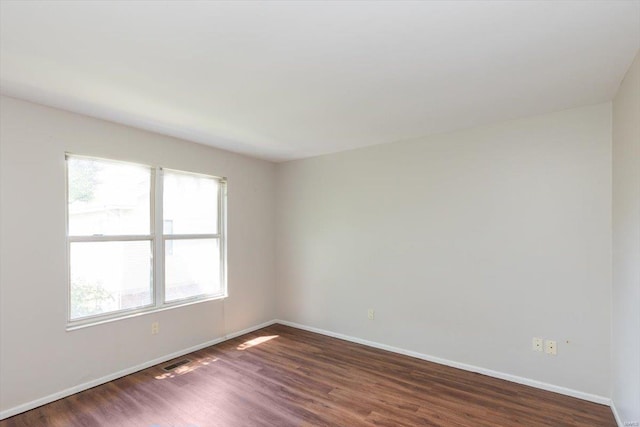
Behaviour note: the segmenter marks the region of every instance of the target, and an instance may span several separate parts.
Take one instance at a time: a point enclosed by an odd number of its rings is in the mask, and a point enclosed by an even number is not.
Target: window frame
[[[142,315],[228,297],[227,272],[227,178],[218,176],[127,161],[75,154],[67,152],[65,156],[65,224],[67,277],[66,284],[67,301],[66,314],[66,330],[68,331]],[[149,235],[109,235],[73,236],[69,234],[69,158],[102,161],[100,162],[128,164],[148,168],[150,175],[150,205],[149,210],[150,219]],[[122,309],[101,314],[86,316],[76,319],[71,319],[71,244],[78,242],[108,242],[111,241],[149,241],[151,261],[151,303],[141,307]],[[217,224],[217,233],[203,234],[164,234],[163,199],[163,174],[165,170],[176,173],[212,179],[218,182],[217,206],[218,213]],[[220,250],[220,276],[221,292],[197,295],[167,302],[165,298],[165,248],[167,240],[188,240],[191,239],[218,239]]]

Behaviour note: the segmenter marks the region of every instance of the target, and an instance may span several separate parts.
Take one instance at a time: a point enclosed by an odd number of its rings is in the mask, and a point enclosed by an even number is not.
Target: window
[[[75,327],[186,304],[226,296],[225,211],[226,181],[220,178],[198,174],[101,159],[67,155],[67,197],[69,277],[69,327]]]

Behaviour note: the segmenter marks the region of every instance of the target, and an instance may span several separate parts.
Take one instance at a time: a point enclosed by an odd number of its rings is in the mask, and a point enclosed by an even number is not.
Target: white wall
[[[640,54],[638,54],[632,66],[628,72],[613,102],[613,285],[612,336],[612,399],[622,422],[640,422]]]
[[[274,317],[275,240],[274,227],[275,168],[274,164],[187,142],[2,96],[0,131],[0,376],[0,412],[65,389],[270,320]],[[229,296],[228,300],[203,303],[73,331],[65,332],[66,316],[65,182],[64,151],[82,154],[132,161],[228,177],[228,272]],[[150,323],[160,321],[160,335],[150,335]]]
[[[604,104],[420,139],[275,165],[207,147],[2,96],[0,136],[0,412],[62,390],[277,317],[307,325],[606,397],[610,396],[611,206],[611,104]],[[209,302],[65,333],[66,267],[64,213],[64,151],[148,163],[229,177],[229,299]],[[631,126],[632,109],[625,83],[616,101],[616,133]],[[533,335],[558,340],[559,354],[555,358],[530,351]],[[616,180],[634,171],[622,142],[617,145]],[[617,382],[630,386],[615,370],[629,362],[615,362],[622,353],[614,351],[614,399]],[[633,205],[634,180],[625,178],[620,185]],[[616,403],[634,398],[633,389],[622,389]],[[150,336],[150,322],[160,321],[161,334]],[[368,321],[365,310],[375,308],[376,320]],[[624,141],[638,141],[636,128]],[[631,222],[631,232],[640,231],[640,224]],[[639,329],[621,329],[631,334]]]
[[[397,347],[605,397],[610,397],[611,206],[611,105],[607,103],[411,141],[384,145],[280,164],[277,173],[277,271],[279,315],[282,319]],[[554,357],[531,351],[531,339],[535,336],[558,340],[558,355]],[[367,307],[376,309],[375,321],[367,321]]]

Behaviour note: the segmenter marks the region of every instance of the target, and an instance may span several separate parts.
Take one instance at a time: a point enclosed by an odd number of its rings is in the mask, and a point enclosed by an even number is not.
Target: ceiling
[[[640,45],[640,1],[547,1],[307,2],[75,2],[1,1],[0,6],[0,75],[1,93],[245,154],[276,161],[306,157],[421,136],[611,100]]]

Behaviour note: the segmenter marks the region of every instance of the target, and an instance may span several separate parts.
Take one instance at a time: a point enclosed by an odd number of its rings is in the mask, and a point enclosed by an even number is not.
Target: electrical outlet
[[[159,333],[159,322],[153,322],[151,325],[151,334],[154,335]]]
[[[375,318],[375,313],[374,309],[368,309],[368,319],[370,320],[374,320]]]
[[[543,338],[534,337],[532,341],[532,349],[533,351],[542,352],[543,348]]]
[[[556,341],[552,340],[546,340],[545,345],[545,353],[552,355],[557,355],[557,345]]]

